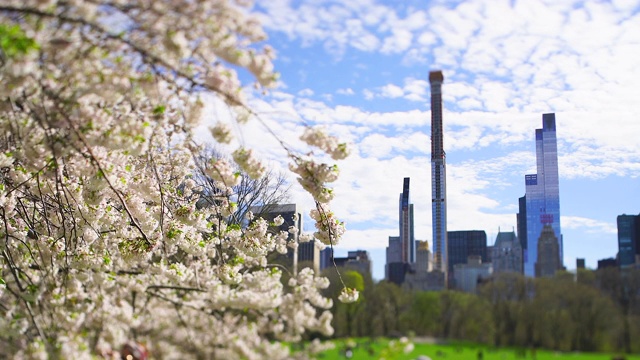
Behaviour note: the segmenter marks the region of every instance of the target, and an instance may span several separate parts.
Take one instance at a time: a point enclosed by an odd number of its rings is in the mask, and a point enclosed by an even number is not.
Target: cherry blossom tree
[[[239,169],[234,169],[240,176],[239,184],[232,188],[233,192],[231,199],[235,203],[236,211],[227,219],[227,223],[242,224],[248,211],[254,206],[258,206],[266,212],[276,204],[285,204],[289,198],[291,186],[286,174],[272,169],[267,169],[262,177],[254,179],[245,174]],[[208,206],[215,203],[221,192],[215,180],[206,174],[211,173],[211,168],[217,160],[227,158],[222,150],[208,146],[194,158],[197,170],[193,178],[201,191],[197,206]],[[260,214],[253,214],[260,217]]]
[[[280,359],[310,356],[324,345],[314,342],[294,354],[285,343],[298,342],[307,330],[332,335],[330,301],[319,293],[329,282],[305,269],[283,286],[280,269],[269,265],[266,256],[274,250],[286,250],[287,233],[270,233],[267,221],[257,219],[246,229],[228,225],[220,215],[235,211],[229,197],[240,178],[229,161],[217,160],[207,168],[220,192],[214,207],[196,208],[199,188],[193,179],[195,155],[203,149],[194,139],[194,130],[203,118],[205,95],[212,94],[227,103],[238,124],[262,120],[247,105],[236,70],[251,72],[258,88],[268,89],[278,80],[272,64],[273,50],[260,44],[266,37],[246,0],[3,0],[0,6],[0,141],[0,358],[148,358]],[[327,184],[337,179],[338,167],[292,151],[281,141],[300,184],[312,195],[317,205],[310,215],[316,222],[315,239],[335,246],[345,229],[328,207],[334,194]],[[321,129],[308,128],[300,139],[338,161],[348,155],[347,147]],[[266,171],[249,147],[241,147],[233,152],[233,161],[251,178],[260,178]],[[219,119],[210,130],[216,142],[231,143],[231,125]],[[358,292],[345,288],[341,300],[356,301]]]

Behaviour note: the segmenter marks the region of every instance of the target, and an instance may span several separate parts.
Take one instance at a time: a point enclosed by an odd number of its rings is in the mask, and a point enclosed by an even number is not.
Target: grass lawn
[[[560,360],[564,359],[579,360],[611,360],[617,354],[595,353],[563,353],[551,351],[537,350],[534,355],[528,348],[525,352],[507,348],[501,349],[490,348],[482,345],[473,345],[457,343],[441,344],[414,342],[414,350],[408,354],[396,354],[392,356],[383,358],[398,360],[418,359],[422,355],[426,355],[432,360],[521,360],[525,359],[548,360]],[[351,341],[352,359],[378,359],[383,355],[387,340],[352,339],[354,340],[335,340],[336,348],[320,354],[319,359],[349,359],[344,355],[347,348],[347,341]],[[624,360],[640,360],[640,355],[625,355]]]

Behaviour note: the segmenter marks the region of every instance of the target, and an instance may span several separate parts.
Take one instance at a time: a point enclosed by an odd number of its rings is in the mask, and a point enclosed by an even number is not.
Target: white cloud
[[[583,217],[575,216],[561,216],[561,222],[563,229],[586,229],[587,232],[602,232],[614,234],[617,234],[617,224],[613,223],[605,222]]]
[[[308,88],[304,88],[306,89],[301,90],[296,94],[299,96],[308,97],[313,95],[314,93],[314,91]]]
[[[380,91],[380,96],[390,98],[396,98],[400,97],[404,95],[404,93],[403,89],[397,86],[392,84],[388,84],[388,85],[383,86]]]
[[[342,95],[354,95],[355,93],[352,88],[343,88],[345,89],[340,89],[336,90],[336,93]]]
[[[363,91],[363,95],[366,100],[372,100],[375,96],[375,95],[372,91],[368,89],[364,89]]]
[[[400,53],[406,51],[411,45],[413,37],[412,33],[409,31],[401,29],[393,29],[390,36],[386,37],[380,50],[383,54]]]

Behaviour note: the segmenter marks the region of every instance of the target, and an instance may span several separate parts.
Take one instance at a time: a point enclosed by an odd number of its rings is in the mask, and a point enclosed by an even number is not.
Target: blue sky
[[[367,249],[373,256],[374,278],[383,278],[384,252],[388,237],[398,235],[398,199],[404,177],[411,177],[411,196],[415,209],[415,238],[431,241],[430,115],[428,71],[438,69],[444,71],[444,143],[447,154],[448,230],[485,230],[492,245],[499,228],[506,232],[515,227],[518,198],[524,194],[524,174],[535,173],[535,129],[541,127],[542,113],[556,112],[560,176],[561,223],[564,239],[564,263],[571,270],[577,257],[586,258],[587,267],[596,267],[598,259],[615,256],[617,249],[616,215],[640,213],[640,1],[511,1],[489,0],[455,1],[381,1],[373,0],[321,1],[256,0],[256,7],[277,56],[275,67],[281,74],[280,87],[265,94],[254,94],[250,101],[269,125],[296,146],[301,123],[325,125],[333,133],[352,144],[353,154],[339,164],[342,176],[335,186],[334,210],[347,224],[348,232],[338,248],[338,255],[352,249]],[[261,155],[267,159],[282,155],[255,125],[240,129],[242,142],[258,141]],[[311,200],[295,188],[293,200],[310,210]],[[273,167],[286,166],[272,159]]]

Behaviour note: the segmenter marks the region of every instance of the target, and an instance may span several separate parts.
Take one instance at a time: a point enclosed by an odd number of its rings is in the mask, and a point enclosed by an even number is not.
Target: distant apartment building
[[[618,265],[621,267],[628,267],[638,263],[640,263],[640,215],[628,215],[624,214],[617,217],[618,247]]]
[[[371,262],[370,257],[368,252],[364,250],[357,250],[355,251],[349,251],[347,257],[337,257],[334,259],[336,266],[351,269],[356,271],[362,274],[366,274],[371,275]]]
[[[597,265],[597,269],[599,270],[612,267],[617,267],[617,260],[614,258],[604,258],[606,259],[602,259],[598,260]]]
[[[457,264],[465,264],[467,261],[469,256],[475,255],[480,257],[483,263],[487,263],[487,238],[485,230],[465,230],[463,231],[447,231],[448,274],[453,275],[449,277],[448,282],[450,287],[455,287],[455,280],[454,266]]]
[[[576,261],[576,269],[584,269],[586,268],[585,263],[585,259],[583,258],[577,258]]]
[[[417,243],[416,250],[416,261],[413,267],[416,272],[430,272],[432,269],[432,255],[429,247],[429,243],[426,241],[421,241],[419,240],[415,242]]]
[[[333,251],[331,247],[327,247],[320,251],[319,262],[320,271],[322,271],[327,268],[333,266]]]
[[[403,286],[405,289],[419,291],[435,291],[445,289],[444,278],[441,272],[432,272],[432,256],[428,241],[418,241],[416,243],[416,261],[413,265],[410,270],[405,276]]]
[[[549,224],[544,226],[537,242],[537,249],[538,257],[535,266],[535,277],[553,277],[557,271],[563,269],[560,259],[559,242],[552,227]]]
[[[402,264],[402,246],[401,241],[399,236],[388,236],[388,245],[386,249],[385,277],[386,280],[391,280],[391,275],[390,271],[391,267],[391,264]],[[395,266],[396,270],[399,266]]]
[[[536,276],[536,265],[539,261],[538,242],[545,227],[550,226],[553,231],[558,242],[560,264],[562,268],[563,244],[560,221],[559,176],[555,113],[542,114],[543,128],[535,130],[537,170],[535,174],[525,174],[525,196],[520,199],[518,217],[518,236],[527,242],[524,248],[524,272],[526,276]]]
[[[491,261],[494,274],[508,272],[523,274],[523,251],[519,240],[514,232],[499,232],[496,238],[495,244],[491,248]]]
[[[492,274],[492,263],[483,263],[481,256],[475,255],[470,255],[465,263],[455,264],[454,267],[455,289],[475,294],[478,284],[482,281],[488,279]]]

